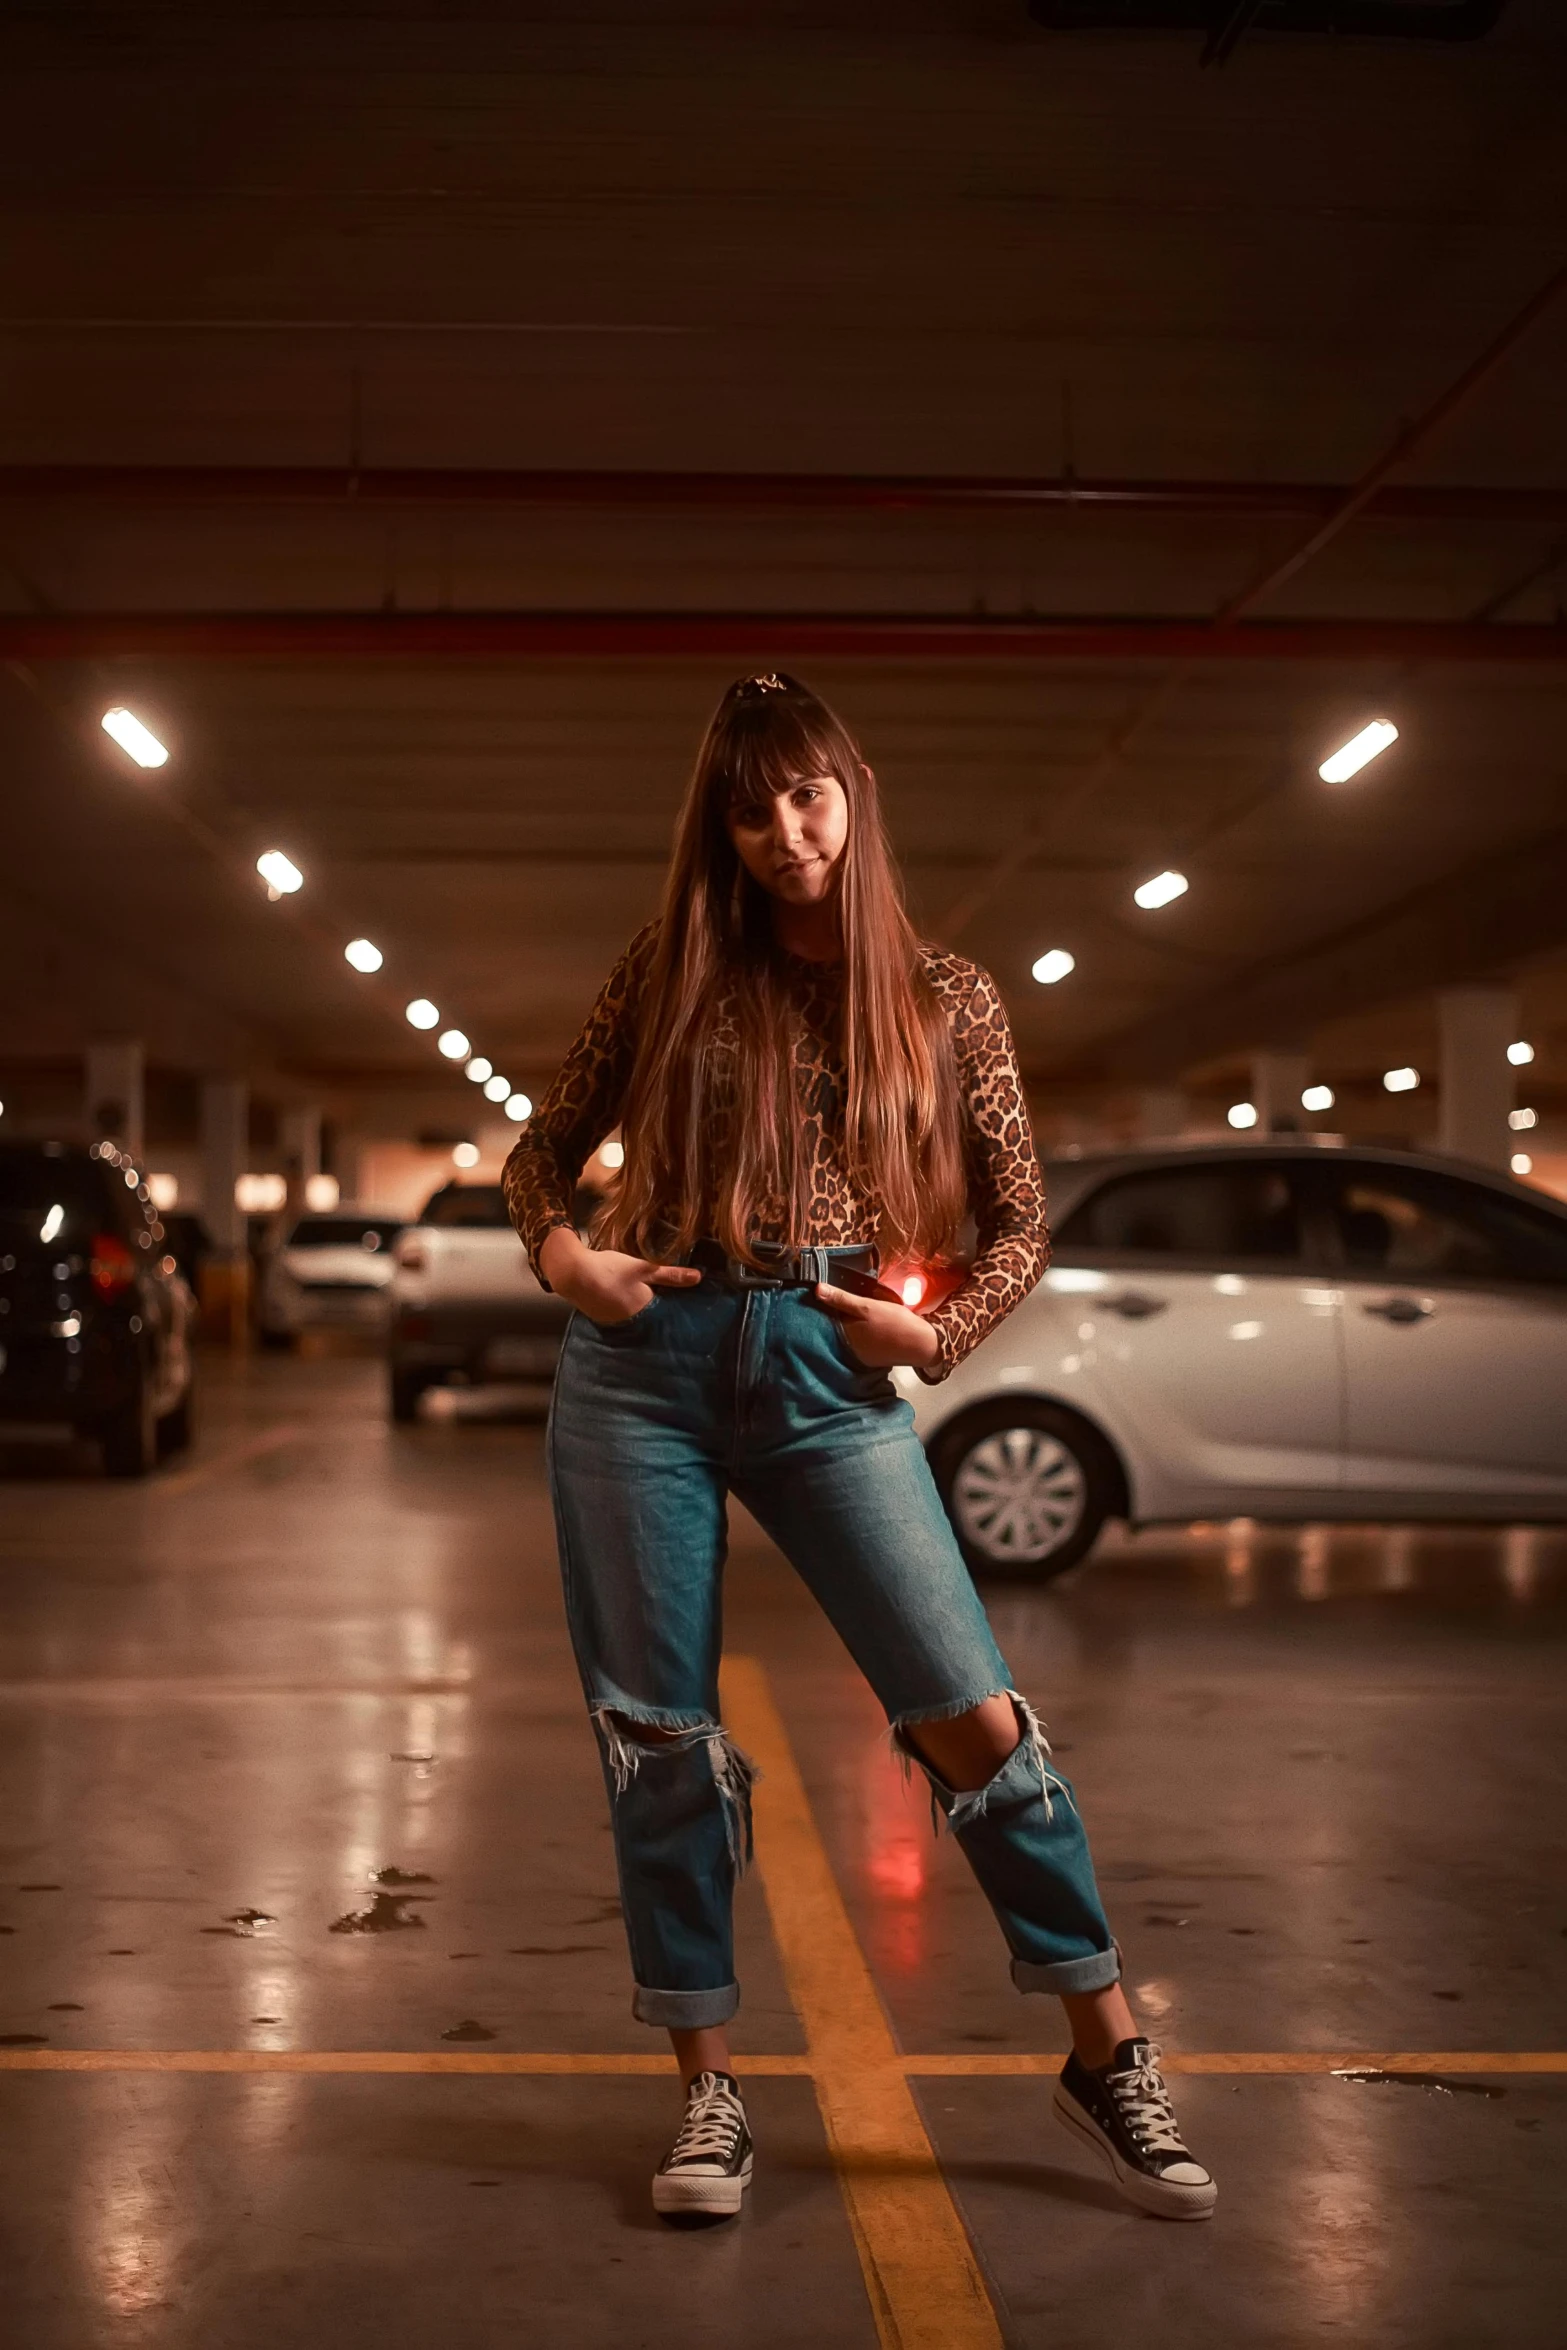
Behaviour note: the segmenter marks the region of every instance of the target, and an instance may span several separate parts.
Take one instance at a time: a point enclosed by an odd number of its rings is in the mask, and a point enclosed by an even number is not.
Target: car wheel
[[[1009,1572],[1045,1581],[1086,1558],[1118,1500],[1118,1480],[1108,1446],[1091,1426],[1071,1412],[1043,1401],[1022,1398],[977,1407],[943,1430],[932,1446],[931,1462],[937,1485],[967,1562],[976,1573]]]
[[[411,1424],[417,1417],[419,1401],[429,1384],[427,1378],[419,1373],[395,1368],[391,1371],[389,1389],[390,1411],[393,1421],[400,1424]]]
[[[145,1383],[140,1383],[130,1401],[111,1417],[99,1423],[97,1432],[106,1474],[118,1478],[138,1478],[149,1474],[157,1460],[157,1424],[153,1415],[151,1395]]]
[[[189,1448],[194,1438],[195,1414],[194,1382],[188,1384],[179,1402],[157,1422],[156,1447],[159,1459],[166,1458]]]

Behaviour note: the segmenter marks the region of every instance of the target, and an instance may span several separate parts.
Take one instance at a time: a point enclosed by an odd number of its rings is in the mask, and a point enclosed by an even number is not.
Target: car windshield
[[[403,1226],[395,1220],[340,1216],[317,1217],[302,1221],[293,1228],[286,1245],[291,1249],[359,1247],[372,1254],[389,1248]]]
[[[511,1224],[500,1185],[454,1185],[438,1190],[427,1204],[420,1221],[426,1225],[441,1228],[508,1229]]]
[[[79,1157],[28,1146],[0,1149],[0,1213],[10,1234],[49,1240],[81,1237],[110,1223],[110,1197],[100,1169]]]

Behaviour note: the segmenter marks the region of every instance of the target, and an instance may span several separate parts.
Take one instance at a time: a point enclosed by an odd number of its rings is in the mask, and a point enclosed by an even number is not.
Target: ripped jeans
[[[1038,1724],[1016,1693],[946,1518],[906,1405],[884,1373],[859,1364],[834,1321],[800,1288],[735,1289],[708,1278],[698,1288],[662,1291],[630,1321],[608,1327],[574,1315],[564,1343],[550,1415],[548,1450],[568,1619],[606,1778],[640,2020],[688,2030],[727,2022],[738,2006],[731,1917],[734,1884],[750,1853],[750,1765],[718,1721],[718,1677],[727,1492],[740,1498],[806,1581],[885,1708],[904,1758],[920,1761],[902,1733],[1008,1693],[1018,1707],[1019,1745],[985,1788],[958,1795],[920,1765],[1002,1928],[1019,1989],[1070,1993],[1100,1990],[1118,1979],[1119,1960],[1096,1888],[1085,1834],[1069,1784],[1052,1769]],[[637,1725],[679,1735],[638,1740]]]

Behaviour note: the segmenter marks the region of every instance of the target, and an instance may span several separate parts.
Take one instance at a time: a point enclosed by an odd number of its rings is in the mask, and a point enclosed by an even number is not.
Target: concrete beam
[[[1226,1053],[1255,1050],[1277,1037],[1300,1038],[1323,1021],[1427,989],[1492,977],[1567,939],[1567,825],[1489,859],[1463,866],[1372,915],[1291,955],[1237,970],[1223,985],[1188,999],[1108,1040],[1092,1065],[1069,1073],[1155,1084]],[[1063,1067],[1046,1072],[1059,1078],[1070,1072]]]

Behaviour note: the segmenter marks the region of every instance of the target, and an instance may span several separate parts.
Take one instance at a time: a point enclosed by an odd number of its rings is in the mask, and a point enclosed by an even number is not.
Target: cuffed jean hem
[[[1112,1949],[1077,1959],[1041,1964],[1014,1958],[1011,1963],[1011,1975],[1015,1986],[1024,1993],[1078,1994],[1089,1993],[1110,1987],[1121,1978],[1119,1951]]]
[[[740,2002],[739,1983],[733,1983],[713,1989],[682,1991],[636,1986],[632,2015],[645,2024],[678,2030],[693,2030],[716,2027],[728,2022],[737,2012]]]

